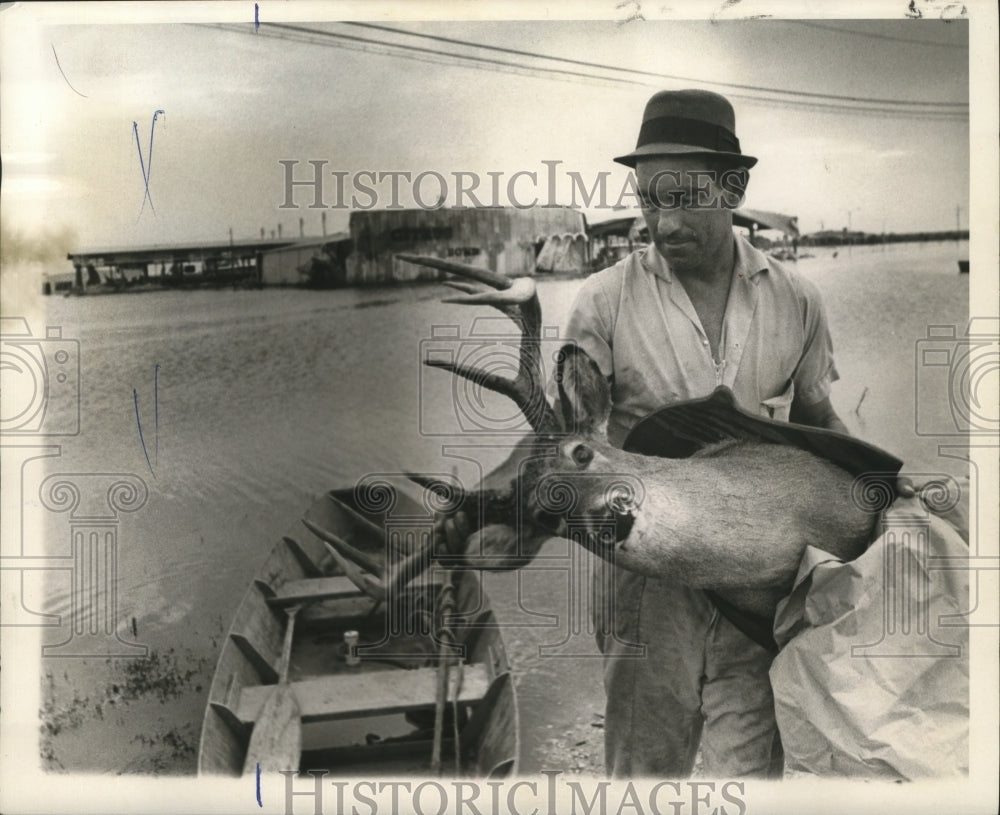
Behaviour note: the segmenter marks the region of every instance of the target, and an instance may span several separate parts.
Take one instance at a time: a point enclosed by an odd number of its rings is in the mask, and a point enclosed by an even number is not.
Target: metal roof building
[[[290,244],[295,240],[286,238],[234,241],[198,242],[178,244],[165,244],[136,247],[105,247],[67,254],[75,269],[75,285],[79,288],[103,282],[112,283],[141,278],[160,278],[164,281],[171,280],[179,284],[193,278],[203,281],[215,280],[222,283],[257,278],[258,257],[262,252]]]

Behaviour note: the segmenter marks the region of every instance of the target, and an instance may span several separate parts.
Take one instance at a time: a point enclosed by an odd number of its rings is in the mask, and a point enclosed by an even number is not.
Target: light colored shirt
[[[721,364],[714,361],[707,336],[687,294],[653,244],[631,254],[613,266],[589,277],[579,291],[568,320],[567,339],[576,342],[612,380],[613,409],[608,424],[608,441],[620,447],[632,426],[646,415],[673,402],[706,396],[721,384],[729,387],[743,408],[779,420],[787,420],[793,398],[809,406],[828,396],[832,382],[838,379],[825,311],[816,285],[754,248],[747,240],[735,234],[735,261],[719,350]]]

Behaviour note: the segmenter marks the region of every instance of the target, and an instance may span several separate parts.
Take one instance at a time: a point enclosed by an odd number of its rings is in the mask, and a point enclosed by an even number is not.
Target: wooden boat
[[[516,698],[500,631],[474,571],[439,572],[413,580],[396,598],[383,591],[389,568],[410,553],[429,529],[430,517],[423,505],[390,487],[392,501],[360,504],[353,490],[336,490],[324,495],[273,549],[243,597],[221,651],[205,711],[198,757],[198,774],[242,775],[266,720],[277,692],[286,691],[297,720],[284,723],[301,732],[298,770],[324,769],[335,775],[418,775],[430,772],[437,724],[440,773],[472,777],[502,777],[516,772],[519,747]],[[357,657],[350,660],[344,637],[347,631],[358,631]],[[435,614],[446,596],[453,599],[453,614]],[[445,621],[445,631],[430,624],[435,618]],[[284,666],[288,682],[279,682]]]

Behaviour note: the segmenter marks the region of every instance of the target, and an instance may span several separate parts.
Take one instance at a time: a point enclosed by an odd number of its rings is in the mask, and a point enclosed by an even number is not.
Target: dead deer
[[[515,322],[521,330],[519,371],[513,380],[457,363],[427,360],[428,365],[443,368],[514,400],[532,429],[506,461],[486,476],[475,491],[459,492],[450,503],[452,513],[464,511],[474,527],[466,542],[465,563],[480,569],[516,569],[531,561],[547,538],[570,537],[617,567],[710,590],[741,611],[773,619],[776,602],[789,592],[806,545],[812,545],[847,561],[859,556],[871,540],[876,515],[851,496],[855,477],[841,467],[798,447],[736,440],[704,448],[690,458],[670,459],[625,452],[610,445],[603,434],[612,403],[609,383],[585,352],[569,344],[560,351],[555,377],[558,387],[558,412],[545,400],[540,353],[541,310],[532,278],[511,279],[494,272],[434,258],[400,255],[400,259],[435,267],[487,286],[448,279],[447,284],[465,293],[443,302],[494,306]],[[446,487],[439,479],[410,473],[412,479],[430,490]]]

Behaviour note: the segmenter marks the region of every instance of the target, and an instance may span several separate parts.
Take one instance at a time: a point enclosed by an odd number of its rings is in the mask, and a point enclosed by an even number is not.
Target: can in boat
[[[357,648],[359,640],[359,633],[355,630],[349,630],[344,632],[343,636],[345,648],[345,661],[348,666],[356,666],[360,664],[360,659],[357,653]]]

